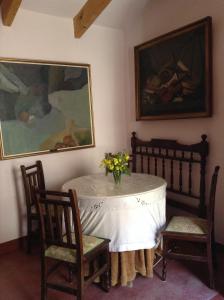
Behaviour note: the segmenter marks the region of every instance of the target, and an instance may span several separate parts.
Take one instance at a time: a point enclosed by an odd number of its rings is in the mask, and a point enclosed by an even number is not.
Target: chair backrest
[[[179,143],[175,140],[163,139],[152,139],[148,141],[144,141],[137,138],[135,132],[133,132],[131,140],[132,154],[132,172],[148,173],[163,177],[167,182],[167,192],[168,190],[167,200],[168,204],[178,208],[183,209],[191,213],[202,216],[206,216],[205,192],[206,159],[208,155],[208,143],[206,140],[207,136],[202,134],[200,143],[188,145]]]
[[[209,202],[207,212],[207,216],[209,229],[210,233],[212,233],[214,229],[214,218],[215,202],[216,190],[218,175],[220,167],[218,166],[216,166],[213,173],[211,181],[210,189]]]
[[[41,233],[42,247],[42,251],[45,251],[46,247],[53,246],[58,246],[72,249],[76,249],[76,260],[77,264],[81,264],[82,261],[83,249],[82,232],[78,205],[76,192],[74,190],[70,190],[67,192],[62,192],[41,190],[36,188],[34,191],[34,196],[36,205],[40,220]]]
[[[45,183],[44,174],[43,170],[42,163],[39,159],[35,164],[28,166],[27,167],[23,165],[20,167],[21,169],[25,194],[26,202],[28,213],[32,212],[31,211],[31,207],[34,206],[34,198],[32,194],[32,189],[33,187],[37,187],[44,190],[45,188]]]

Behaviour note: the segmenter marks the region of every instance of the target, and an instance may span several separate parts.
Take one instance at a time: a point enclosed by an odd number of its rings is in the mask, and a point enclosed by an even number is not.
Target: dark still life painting
[[[91,97],[90,80],[90,66],[66,63],[5,59],[0,59],[0,114],[1,154],[1,158],[5,159],[22,156],[76,149],[94,146],[94,140]]]
[[[211,116],[211,82],[212,78],[211,57],[211,18],[209,17],[174,31],[135,47],[135,65],[136,87],[136,120],[167,119],[201,117],[207,117]]]

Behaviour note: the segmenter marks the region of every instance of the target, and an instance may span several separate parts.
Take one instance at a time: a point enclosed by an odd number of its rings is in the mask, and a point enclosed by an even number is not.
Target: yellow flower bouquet
[[[130,175],[129,164],[129,162],[130,158],[128,154],[124,152],[119,152],[114,154],[110,153],[106,153],[104,158],[101,163],[101,167],[105,167],[106,175],[108,175],[108,173],[112,173],[114,178],[115,184],[120,183],[121,179],[121,175],[124,174]]]

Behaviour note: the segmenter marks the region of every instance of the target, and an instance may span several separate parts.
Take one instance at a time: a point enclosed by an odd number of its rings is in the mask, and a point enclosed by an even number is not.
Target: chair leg
[[[212,235],[211,250],[212,248],[213,267],[216,269],[218,265],[217,260],[217,249],[216,244],[214,238],[214,232]]]
[[[75,296],[75,299],[79,300],[83,300],[84,299],[83,296],[83,292],[79,290],[77,292],[77,296]]]
[[[84,288],[86,287],[85,283],[84,274],[84,265],[85,264],[81,263],[80,268],[78,267],[76,275],[77,282],[76,295],[75,299],[79,300],[83,300],[84,298]]]
[[[167,261],[166,257],[167,251],[167,242],[165,238],[163,238],[163,251],[162,256],[163,254],[162,265],[162,281],[166,281],[167,267]]]
[[[45,268],[46,270],[45,263],[45,258],[41,257],[41,300],[46,300],[47,298],[47,292],[46,277],[46,272]]]
[[[73,269],[72,264],[68,264],[67,266],[68,274],[68,282],[71,283],[72,283],[73,277]]]
[[[31,244],[32,240],[31,242],[32,238],[32,220],[28,219],[27,222],[27,254],[31,254]]]
[[[210,241],[208,244],[207,242],[207,250],[208,262],[209,278],[209,285],[211,289],[214,289],[214,274],[213,265],[213,261],[212,246]]]
[[[78,282],[77,287],[77,293],[75,299],[79,300],[83,300],[84,298],[84,290],[83,279],[77,278]]]
[[[102,289],[106,292],[109,292],[111,285],[110,275],[110,271],[108,270],[107,269],[103,275],[101,275],[100,282],[101,280],[101,285]]]
[[[162,265],[163,265],[162,270],[162,281],[166,281],[167,267],[167,263],[166,258],[167,257],[163,256]]]
[[[109,292],[111,285],[111,281],[110,264],[110,255],[109,251],[106,251],[104,255],[101,257],[100,262],[100,267],[106,264],[107,264],[107,270],[100,276],[101,286],[104,291]]]

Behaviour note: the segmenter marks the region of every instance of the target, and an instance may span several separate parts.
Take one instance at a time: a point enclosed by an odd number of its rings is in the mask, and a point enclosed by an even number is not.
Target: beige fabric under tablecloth
[[[153,276],[153,267],[154,253],[154,249],[146,249],[142,250],[131,251],[119,252],[111,252],[111,285],[114,286],[118,284],[125,286],[129,285],[135,278],[137,273],[141,274],[142,276],[151,277]]]

